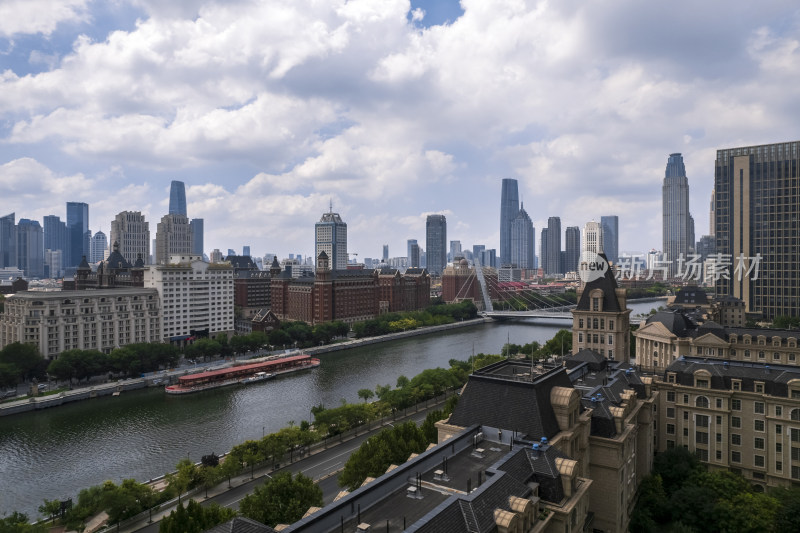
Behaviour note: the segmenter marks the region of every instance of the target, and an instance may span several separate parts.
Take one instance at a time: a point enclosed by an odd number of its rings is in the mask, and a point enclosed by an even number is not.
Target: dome
[[[468,261],[464,258],[462,258],[459,262],[459,267],[463,268],[467,268],[469,265]]]

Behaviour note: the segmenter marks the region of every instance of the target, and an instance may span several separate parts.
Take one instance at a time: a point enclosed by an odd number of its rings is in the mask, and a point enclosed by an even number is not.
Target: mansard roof
[[[603,311],[616,312],[624,311],[617,297],[616,290],[618,287],[613,270],[609,267],[602,277],[591,281],[585,284],[582,291],[580,299],[576,306],[576,310],[587,311],[591,311],[591,292],[599,288],[603,294]],[[608,260],[604,253],[600,253],[599,256],[609,264]]]

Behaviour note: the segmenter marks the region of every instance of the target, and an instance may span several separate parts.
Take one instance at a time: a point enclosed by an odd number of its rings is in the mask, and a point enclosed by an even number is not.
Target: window
[[[762,450],[765,449],[765,443],[764,438],[759,437],[755,437],[757,438],[754,438],[754,448]]]
[[[581,332],[579,332],[578,336],[578,340],[581,344],[583,341],[583,333]]]
[[[683,419],[686,421],[690,420],[689,419],[689,415],[688,411],[684,411],[683,414]]]
[[[775,470],[778,471],[782,471],[782,462],[780,461],[776,461],[775,466]]]
[[[709,406],[709,399],[703,396],[699,396],[698,398],[697,396],[695,403],[696,407],[704,408],[708,408]]]
[[[705,415],[696,415],[696,425],[699,427],[705,427],[705,428],[709,427],[709,417]]]
[[[741,417],[737,417],[733,416],[735,417],[731,417],[731,427],[738,428],[742,427],[741,426]]]
[[[731,444],[733,445],[740,446],[741,444],[741,435],[739,434],[731,434]]]
[[[676,434],[675,433],[675,425],[673,424],[667,424],[666,427],[666,433],[672,435]]]
[[[578,327],[582,329],[584,327],[584,323],[583,318],[579,318],[579,322]]]
[[[791,460],[794,461],[800,461],[800,448],[795,447],[791,447]]]
[[[716,423],[717,425],[721,425],[722,423],[722,416],[717,415],[716,418]]]
[[[670,402],[675,402],[675,392],[673,391],[667,391],[667,401]]]
[[[709,387],[709,383],[708,379],[697,379],[696,382],[696,387],[701,388],[707,388]]]
[[[675,409],[671,407],[668,407],[666,410],[666,414],[667,418],[675,418]]]
[[[731,454],[731,462],[738,463],[742,462],[741,461],[741,453],[737,451],[732,451]]]
[[[732,383],[732,389],[735,391],[740,391],[741,389],[741,381],[739,380],[733,380]]]
[[[613,320],[609,320],[609,324],[608,328],[609,330],[613,330],[614,328],[614,322]]]
[[[775,416],[777,417],[781,417],[782,415],[782,406],[778,405],[776,405],[775,408]]]
[[[765,424],[764,420],[754,420],[754,430],[756,431],[763,432],[765,427]]]
[[[721,443],[722,441],[722,434],[720,433],[716,433],[716,441],[717,443]]]
[[[790,416],[791,420],[796,421],[800,421],[800,409],[792,409],[791,413],[790,411]]]
[[[688,437],[689,433],[688,432],[688,428],[683,428],[683,435],[684,437]]]
[[[776,453],[782,453],[782,443],[778,442],[777,442],[775,446],[775,449]]]
[[[780,424],[776,424],[775,429],[776,434],[778,435],[782,434],[782,425]]]
[[[764,391],[764,384],[762,383],[756,383],[755,386],[755,392],[758,393],[763,393]]]
[[[763,468],[765,464],[764,457],[763,455],[754,455],[754,465],[757,467],[761,467]]]
[[[683,397],[683,402],[684,404],[688,404],[689,402],[689,396],[688,394],[684,394]]]
[[[740,411],[741,409],[741,400],[737,399],[732,399],[731,402],[731,409],[733,410]]]
[[[723,400],[720,398],[716,398],[715,404],[717,409],[722,409],[723,407]]]
[[[765,407],[764,402],[754,402],[754,413],[759,414],[764,414],[765,412]]]

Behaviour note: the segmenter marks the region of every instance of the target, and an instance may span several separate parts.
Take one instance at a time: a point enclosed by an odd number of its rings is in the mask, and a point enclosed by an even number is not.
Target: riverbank
[[[150,387],[163,387],[165,380],[172,382],[180,376],[196,372],[195,368],[156,372],[143,377],[117,381],[117,382],[80,387],[53,395],[24,398],[16,401],[0,404],[0,417],[7,416],[56,407],[78,401],[117,396],[125,392]],[[475,326],[492,320],[485,318],[479,318],[444,325],[427,327],[379,336],[360,339],[354,339],[338,343],[302,350],[310,355],[318,355],[416,336],[425,335],[459,328]],[[221,369],[233,366],[237,361],[230,361],[213,365],[209,369]]]

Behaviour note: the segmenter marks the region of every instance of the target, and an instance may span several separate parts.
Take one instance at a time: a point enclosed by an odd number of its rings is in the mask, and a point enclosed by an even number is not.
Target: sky
[[[621,251],[661,249],[661,186],[669,153],[684,154],[697,237],[707,233],[716,149],[798,140],[800,65],[800,7],[795,0],[754,2],[609,0],[605,1],[439,0],[1,0],[0,5],[0,213],[40,220],[46,215],[64,216],[67,200],[90,204],[90,229],[108,234],[115,214],[126,209],[144,212],[154,238],[157,221],[167,212],[170,180],[186,182],[189,218],[205,218],[205,250],[250,247],[254,255],[314,252],[314,225],[331,204],[348,225],[348,251],[360,258],[381,256],[382,244],[389,244],[390,256],[406,256],[406,239],[416,238],[424,249],[426,215],[446,214],[448,239],[498,248],[501,178],[515,178],[538,235],[550,216],[560,216],[564,226],[581,226],[604,215],[619,215]]]

